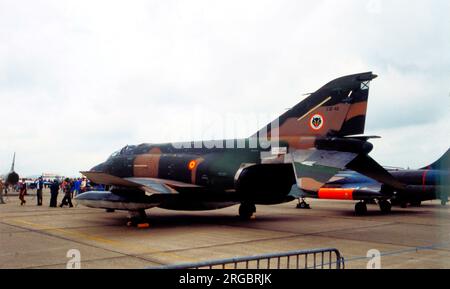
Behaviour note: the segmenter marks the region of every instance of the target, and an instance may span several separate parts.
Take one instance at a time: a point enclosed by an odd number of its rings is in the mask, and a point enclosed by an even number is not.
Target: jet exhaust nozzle
[[[14,185],[18,183],[19,179],[19,175],[18,174],[14,172],[10,172],[7,177],[6,179],[6,183],[10,185]]]
[[[327,150],[339,151],[346,152],[361,154],[366,154],[370,153],[373,149],[373,144],[364,140],[355,139],[349,138],[329,138],[325,139],[320,139],[316,141],[317,147],[318,149]]]

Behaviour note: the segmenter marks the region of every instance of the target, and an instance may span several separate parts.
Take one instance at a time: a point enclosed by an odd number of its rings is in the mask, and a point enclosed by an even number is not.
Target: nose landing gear
[[[129,211],[129,215],[127,225],[129,227],[146,228],[150,227],[150,224],[148,222],[147,216],[145,212],[145,210],[141,210],[137,211]]]
[[[296,207],[296,208],[301,209],[311,209],[310,205],[307,203],[306,202],[304,198],[300,199],[299,198],[299,202]]]

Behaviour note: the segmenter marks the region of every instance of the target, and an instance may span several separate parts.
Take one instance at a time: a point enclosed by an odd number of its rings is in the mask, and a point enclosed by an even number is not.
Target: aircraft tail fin
[[[16,153],[14,152],[12,164],[11,169],[10,171],[13,172],[14,171],[15,163],[15,157]]]
[[[11,169],[10,171],[6,177],[6,184],[9,185],[15,185],[19,180],[19,175],[14,171],[15,163],[15,154],[14,152],[13,159]]]
[[[364,130],[370,82],[378,76],[370,72],[341,77],[330,82],[309,96],[277,119],[260,130],[252,137],[266,137],[270,138],[279,135],[280,137],[293,136],[345,136],[363,134]]]
[[[422,168],[423,169],[428,169],[445,170],[449,170],[450,168],[450,149],[448,149],[444,155],[436,161],[430,165],[426,167]]]

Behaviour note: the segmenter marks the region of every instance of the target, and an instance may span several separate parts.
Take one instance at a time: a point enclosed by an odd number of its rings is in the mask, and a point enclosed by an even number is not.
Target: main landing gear
[[[367,205],[366,201],[361,201],[355,205],[355,214],[360,216],[368,214],[367,213]],[[392,207],[391,203],[387,200],[379,200],[378,203],[381,212],[387,214],[391,212]]]
[[[391,203],[387,200],[380,200],[379,203],[379,205],[381,212],[386,213],[386,214],[391,212],[392,207]]]
[[[129,211],[129,215],[127,225],[128,226],[130,227],[147,228],[150,226],[148,222],[147,216],[145,212],[145,210],[141,210],[137,211]]]
[[[239,208],[239,217],[243,220],[249,220],[253,218],[256,211],[256,207],[254,204],[248,203],[241,203],[240,207]]]
[[[299,199],[299,203],[297,204],[296,208],[301,209],[311,209],[310,205],[306,202],[304,198],[300,198],[302,199]]]
[[[366,215],[367,213],[367,206],[366,202],[362,201],[358,203],[356,203],[355,208],[355,214],[359,216]]]

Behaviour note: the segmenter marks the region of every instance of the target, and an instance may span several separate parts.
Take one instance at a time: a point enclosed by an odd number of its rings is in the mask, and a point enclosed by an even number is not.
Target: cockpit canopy
[[[128,145],[122,148],[122,149],[117,151],[112,154],[111,155],[108,159],[110,159],[114,157],[125,155],[131,155],[133,154],[136,147],[135,145]]]

